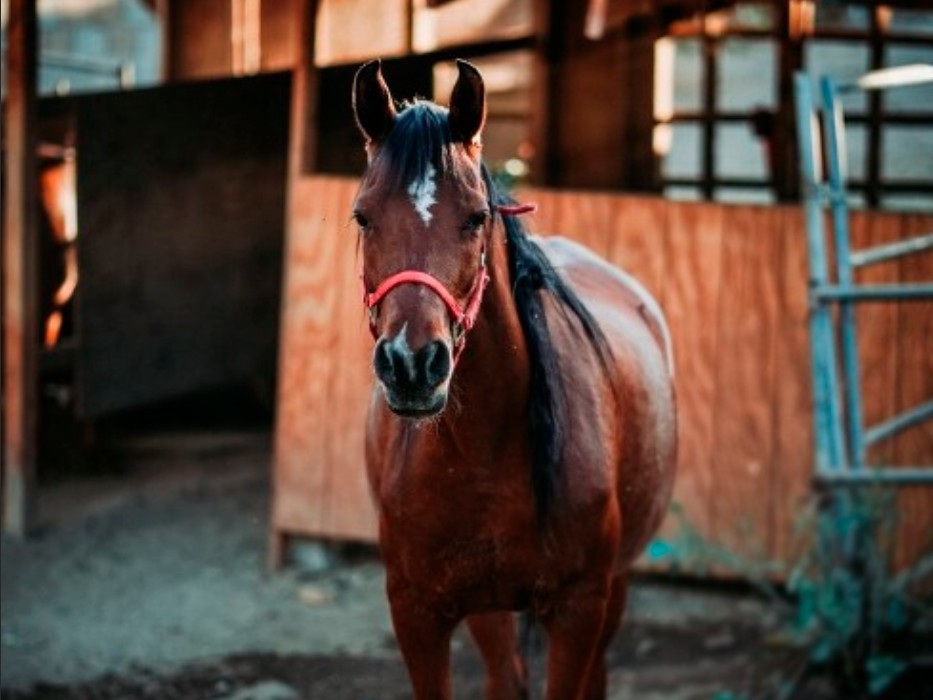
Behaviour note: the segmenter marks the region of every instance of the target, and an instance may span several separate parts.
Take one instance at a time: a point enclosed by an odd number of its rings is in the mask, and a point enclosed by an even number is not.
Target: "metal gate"
[[[908,302],[933,299],[933,283],[866,285],[855,284],[854,271],[862,267],[933,249],[933,232],[890,244],[855,250],[850,247],[843,96],[862,90],[877,90],[933,82],[933,65],[916,65],[870,72],[852,84],[840,84],[825,75],[819,80],[820,104],[815,101],[810,77],[803,72],[795,75],[796,111],[809,263],[809,315],[815,445],[814,479],[819,486],[830,488],[879,484],[904,485],[933,483],[933,466],[888,467],[866,463],[867,448],[933,416],[933,398],[875,425],[864,425],[859,374],[855,304],[871,302]]]

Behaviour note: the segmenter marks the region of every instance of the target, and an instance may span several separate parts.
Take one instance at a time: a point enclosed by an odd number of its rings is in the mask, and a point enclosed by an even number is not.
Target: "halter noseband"
[[[369,329],[374,339],[378,339],[376,324],[378,316],[378,305],[393,289],[404,284],[418,284],[428,287],[444,302],[452,320],[452,335],[454,347],[454,363],[457,363],[465,347],[467,334],[474,326],[482,300],[484,292],[490,281],[486,266],[486,252],[484,247],[480,259],[480,263],[465,305],[461,305],[441,281],[429,273],[416,270],[404,270],[388,277],[380,283],[372,293],[367,290],[365,280],[361,277],[363,292],[363,302],[369,312]],[[501,214],[507,216],[518,215],[535,211],[536,204],[502,205],[495,208]]]
[[[415,270],[404,270],[387,278],[371,293],[367,291],[363,282],[363,301],[369,312],[369,327],[374,339],[377,339],[376,322],[378,315],[378,305],[385,296],[396,287],[405,284],[419,284],[427,287],[437,294],[446,306],[452,320],[452,332],[454,348],[454,362],[456,363],[465,346],[466,334],[474,325],[481,304],[483,293],[490,280],[486,267],[484,250],[481,255],[479,267],[466,303],[463,307],[439,279],[426,272]]]

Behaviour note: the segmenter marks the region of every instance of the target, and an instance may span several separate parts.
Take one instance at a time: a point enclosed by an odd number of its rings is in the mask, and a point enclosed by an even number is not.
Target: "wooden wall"
[[[235,38],[238,29],[230,0],[169,0],[167,34],[167,76],[171,81],[194,80],[229,77],[241,73],[237,68],[242,39]],[[306,0],[263,0],[259,6],[259,47],[259,61],[258,72],[275,72],[293,68],[299,55],[300,37],[297,28],[299,13]]]
[[[692,527],[704,538],[757,561],[787,558],[793,547],[793,528],[809,499],[812,456],[805,244],[801,213],[797,207],[760,207],[678,202],[622,195],[530,190],[521,195],[539,203],[539,212],[529,222],[533,231],[545,234],[559,232],[583,242],[640,278],[659,299],[669,318],[675,345],[680,421],[680,469],[674,497]],[[358,293],[355,233],[347,224],[356,181],[333,177],[299,178],[292,194],[281,349],[273,526],[276,533],[370,540],[374,537],[375,520],[365,481],[362,446],[364,417],[368,398],[370,342]],[[873,422],[933,395],[933,355],[927,351],[933,332],[933,303],[894,308],[875,304],[860,309],[866,416]],[[915,489],[900,496],[903,523],[899,545],[901,558],[929,548],[933,522],[933,489]],[[910,231],[933,228],[933,217],[858,213],[853,221],[855,246],[901,238]],[[879,448],[875,456],[895,464],[933,464],[933,428],[926,424]],[[883,266],[865,276],[867,282],[933,278],[933,254]],[[676,536],[678,524],[668,521],[665,532]]]

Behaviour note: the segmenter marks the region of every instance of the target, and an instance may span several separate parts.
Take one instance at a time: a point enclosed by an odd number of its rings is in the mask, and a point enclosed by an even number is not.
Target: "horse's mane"
[[[545,525],[552,512],[555,492],[561,476],[565,444],[566,391],[560,370],[558,353],[552,341],[544,308],[544,294],[551,294],[559,303],[556,307],[576,318],[578,327],[596,352],[605,371],[609,371],[611,352],[607,340],[594,318],[577,295],[554,268],[539,245],[529,237],[521,221],[516,216],[502,215],[507,244],[509,272],[514,300],[528,350],[530,369],[530,425],[533,454],[531,477],[539,524]],[[395,123],[370,166],[370,171],[383,173],[392,178],[390,186],[403,188],[423,174],[430,163],[440,175],[453,173],[453,161],[449,153],[453,142],[447,118],[447,110],[427,101],[418,100],[403,104]],[[490,199],[490,210],[495,213],[499,206],[516,203],[497,184],[484,162],[480,171]],[[375,167],[385,158],[384,167]]]
[[[564,313],[570,312],[577,320],[579,327],[596,352],[604,371],[610,372],[611,349],[605,336],[592,315],[575,292],[554,268],[539,245],[528,236],[521,221],[516,216],[502,216],[508,251],[509,271],[514,299],[528,350],[530,366],[530,409],[533,456],[532,479],[539,522],[545,524],[552,509],[556,487],[561,475],[565,440],[566,391],[559,365],[559,356],[553,344],[544,309],[543,292],[551,295],[559,302],[557,308]],[[513,199],[501,193],[484,163],[481,170],[493,206],[515,204]]]

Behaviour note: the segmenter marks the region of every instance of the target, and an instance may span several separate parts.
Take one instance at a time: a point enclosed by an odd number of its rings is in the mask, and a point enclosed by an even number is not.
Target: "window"
[[[765,201],[797,199],[796,151],[789,125],[793,123],[791,82],[794,70],[805,69],[813,76],[827,74],[845,83],[871,70],[914,63],[933,63],[933,10],[902,9],[878,3],[863,5],[813,3],[808,0],[773,0],[769,2],[746,2],[721,10],[700,13],[670,26],[667,35],[656,44],[655,149],[660,159],[663,193],[674,198],[701,196],[722,201]],[[926,155],[933,150],[933,85],[866,94],[859,91],[845,97],[850,188],[854,199],[869,206],[933,208],[933,161]]]
[[[40,95],[109,91],[158,83],[161,78],[160,71],[162,31],[158,17],[151,7],[141,0],[92,0],[82,3],[71,3],[52,0],[38,0],[39,40],[38,90]]]

